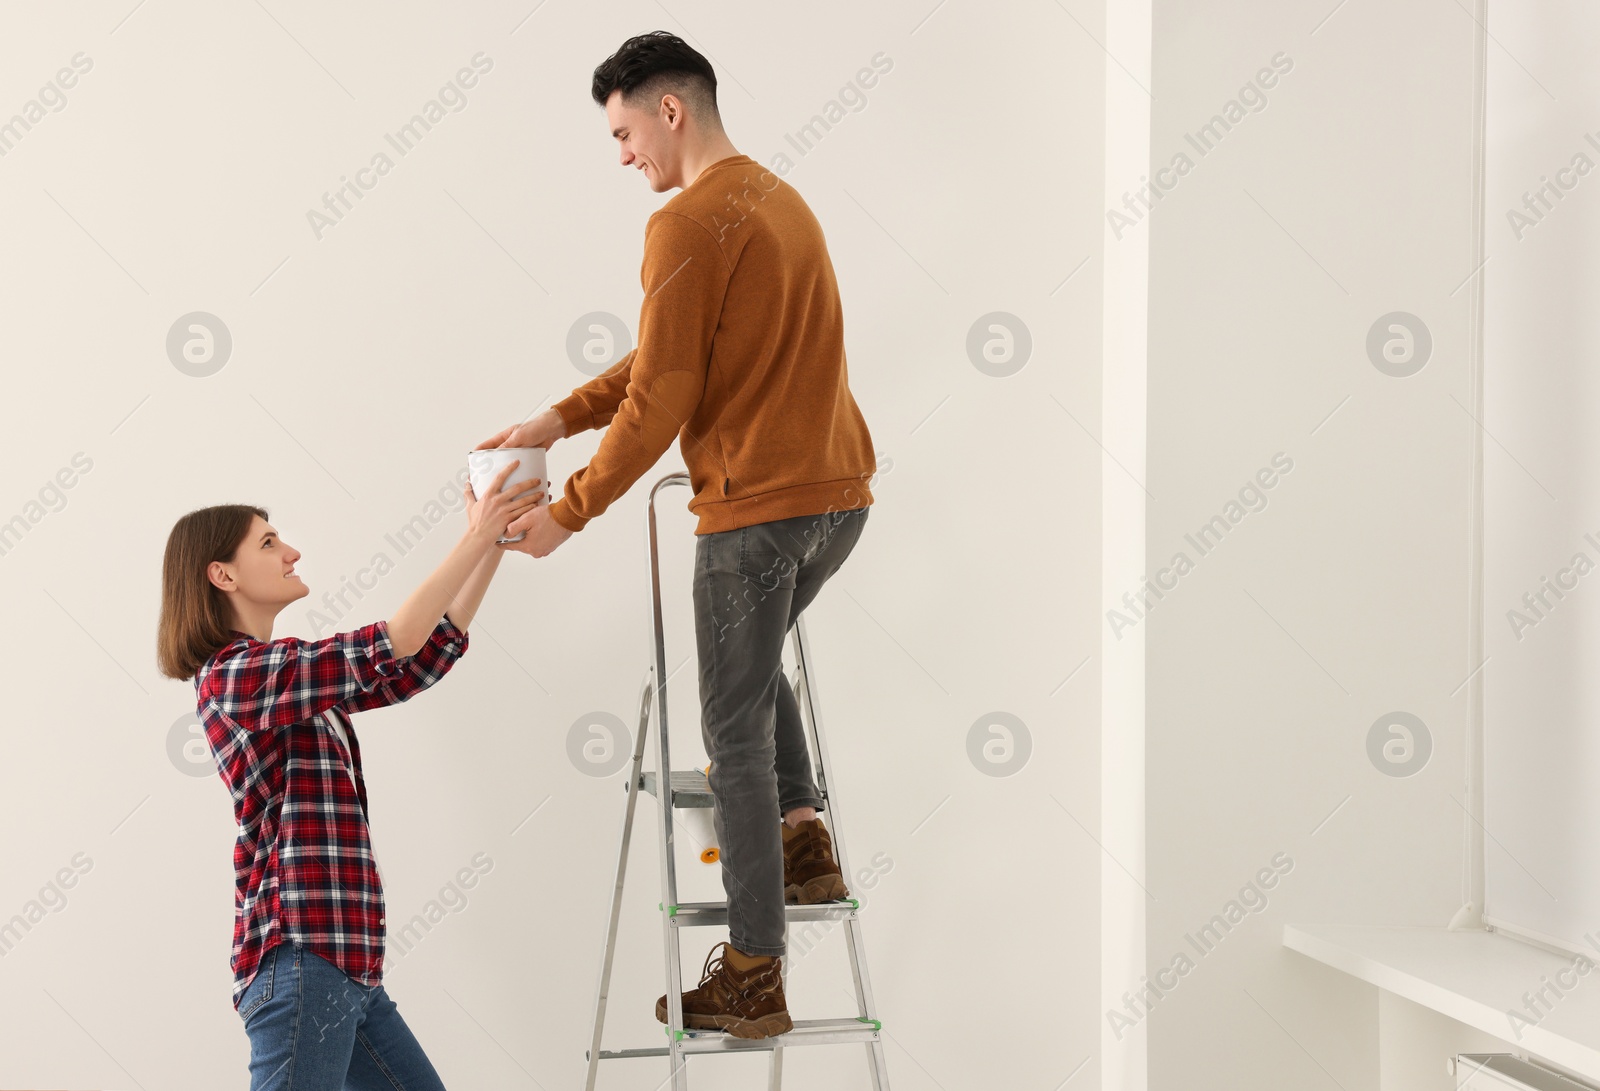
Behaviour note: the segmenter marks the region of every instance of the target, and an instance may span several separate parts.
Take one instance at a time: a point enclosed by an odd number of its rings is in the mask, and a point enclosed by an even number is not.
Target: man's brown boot
[[[707,957],[699,987],[681,994],[685,1028],[705,1030],[721,1029],[736,1037],[758,1039],[788,1032],[794,1026],[787,1011],[782,982],[780,958],[748,956],[724,942],[714,947]],[[656,1005],[657,1020],[667,1023],[667,996],[661,996]],[[745,968],[740,970],[734,966],[735,959]]]
[[[786,821],[781,823],[784,868],[785,902],[792,904],[810,904],[847,898],[849,893],[840,870],[833,856],[830,836],[819,817],[799,822],[792,829]]]

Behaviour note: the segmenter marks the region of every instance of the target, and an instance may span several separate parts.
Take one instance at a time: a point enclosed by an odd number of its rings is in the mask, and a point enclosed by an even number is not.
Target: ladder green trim
[[[875,1033],[882,1030],[882,1021],[862,1016],[857,1016],[857,1021],[871,1024]]]

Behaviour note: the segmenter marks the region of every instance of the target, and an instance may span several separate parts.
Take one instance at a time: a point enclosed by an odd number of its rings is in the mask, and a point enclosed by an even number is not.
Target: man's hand
[[[542,411],[523,423],[506,428],[478,445],[474,450],[481,450],[500,447],[550,448],[556,440],[565,437],[565,422],[553,406]]]
[[[523,552],[535,557],[543,557],[550,554],[574,533],[549,517],[548,506],[540,505],[515,520],[506,528],[505,537],[512,537],[527,532],[522,541],[501,543],[497,548]]]

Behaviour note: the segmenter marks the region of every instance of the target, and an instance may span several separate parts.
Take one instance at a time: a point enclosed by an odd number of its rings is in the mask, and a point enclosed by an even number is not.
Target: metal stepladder
[[[638,727],[626,787],[627,796],[606,936],[595,1001],[593,1031],[587,1058],[586,1091],[594,1091],[600,1060],[667,1056],[672,1091],[687,1091],[687,1057],[694,1054],[770,1051],[769,1089],[781,1088],[783,1050],[794,1045],[864,1043],[874,1091],[889,1091],[881,1027],[871,989],[856,899],[785,907],[787,922],[827,920],[843,923],[858,1009],[854,1017],[794,1021],[793,1030],[765,1039],[740,1039],[720,1030],[684,1029],[681,995],[680,929],[691,927],[727,925],[726,902],[678,902],[673,809],[712,807],[712,795],[704,771],[671,771],[665,798],[660,790],[661,770],[671,770],[667,709],[667,672],[655,500],[662,488],[689,484],[689,474],[678,472],[661,477],[651,489],[647,509],[647,534],[651,573],[653,658],[641,687]],[[655,796],[659,804],[660,901],[668,1008],[665,1046],[602,1051],[601,1044],[633,822],[641,790]],[[829,792],[831,770],[822,731],[813,661],[802,618],[797,618],[790,632],[796,667],[792,683],[814,754],[816,782],[826,810],[836,860],[848,883],[850,876],[836,802]],[[652,703],[658,718],[658,771],[642,770]]]

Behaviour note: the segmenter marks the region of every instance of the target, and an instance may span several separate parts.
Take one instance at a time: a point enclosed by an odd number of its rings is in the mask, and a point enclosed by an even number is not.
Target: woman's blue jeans
[[[265,953],[256,975],[241,997],[238,1009],[250,1041],[250,1091],[443,1091],[443,1083],[382,985],[364,986],[354,981],[333,964],[298,944],[287,940]]]

